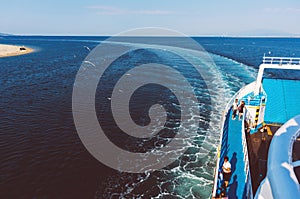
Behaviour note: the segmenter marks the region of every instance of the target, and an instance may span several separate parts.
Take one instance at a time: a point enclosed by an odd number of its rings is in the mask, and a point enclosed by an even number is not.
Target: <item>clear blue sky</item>
[[[300,16],[300,0],[294,0],[197,0],[3,0],[0,4],[0,32],[4,33],[21,34],[64,35],[113,35],[126,30],[134,28],[149,27],[162,27],[176,30],[184,33],[188,35],[227,35],[246,34],[253,32],[264,34],[273,34],[290,33],[300,35],[300,28],[299,24]]]

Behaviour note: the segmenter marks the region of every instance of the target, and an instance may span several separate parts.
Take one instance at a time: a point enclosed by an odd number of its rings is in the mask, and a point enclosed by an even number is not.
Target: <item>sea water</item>
[[[177,57],[173,57],[167,52],[150,48],[145,44],[139,44],[141,50],[134,53],[131,59],[152,61],[156,59],[168,60],[168,64],[176,68],[188,77],[192,85],[199,86],[195,89],[198,99],[210,99],[214,101],[214,106],[204,100],[200,102],[201,111],[205,113],[205,117],[200,118],[200,126],[198,130],[198,135],[186,140],[187,151],[170,165],[156,171],[137,174],[121,172],[108,167],[98,161],[89,153],[80,140],[75,127],[72,112],[72,92],[76,75],[83,61],[89,52],[108,37],[83,37],[11,36],[0,38],[0,43],[22,45],[34,48],[34,53],[21,56],[0,58],[0,160],[0,198],[210,198],[213,181],[213,174],[216,161],[216,149],[219,143],[222,114],[228,100],[243,86],[255,80],[258,67],[265,52],[269,56],[300,56],[300,39],[292,38],[235,38],[199,37],[194,39],[208,51],[215,64],[212,70],[216,78],[204,83],[211,84],[211,88],[206,87],[187,64]],[[135,111],[132,117],[138,122],[147,122],[147,115],[143,115],[144,109],[142,105],[149,101],[159,99],[162,104],[172,101],[169,112],[176,114],[179,106],[173,96],[158,87],[140,89],[131,105]],[[97,115],[107,116],[103,122],[106,128],[112,131],[111,138],[115,144],[121,146],[125,136],[114,132],[115,126],[108,116],[107,109],[102,110],[101,96],[96,95],[96,103]],[[126,150],[137,151],[148,150],[149,145],[168,144],[168,139],[161,143],[154,140],[145,144],[141,141],[135,142],[129,139],[127,144],[133,145]],[[124,57],[116,61],[114,70],[110,71],[109,75],[115,76],[125,68],[120,67],[127,64],[128,58]],[[109,81],[99,86],[109,89],[110,85]],[[185,49],[179,49],[179,53],[187,53]],[[175,130],[178,121],[174,120],[173,126]],[[176,77],[170,77],[170,81],[176,82]],[[192,57],[196,62],[201,60],[197,57]],[[185,129],[188,134],[190,129]]]

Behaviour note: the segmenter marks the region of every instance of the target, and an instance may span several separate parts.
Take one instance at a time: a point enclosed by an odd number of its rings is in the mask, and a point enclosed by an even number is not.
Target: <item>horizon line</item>
[[[192,35],[187,35],[185,36],[194,37],[222,37],[227,38],[225,37],[232,38],[300,38],[300,34],[282,35],[245,35],[225,34],[206,34],[198,35],[190,34]],[[76,36],[83,36],[90,37],[88,36],[103,37],[118,37],[118,35],[110,34],[112,35],[106,34],[108,35],[101,34],[103,35],[93,34],[16,34],[4,33],[0,33],[0,37],[13,36]],[[121,37],[177,37],[173,35],[154,35],[156,36],[150,35],[143,35],[145,36],[137,35],[125,35]]]

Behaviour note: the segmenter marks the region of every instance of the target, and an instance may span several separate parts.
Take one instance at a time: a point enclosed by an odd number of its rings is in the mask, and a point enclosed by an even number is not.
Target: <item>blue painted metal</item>
[[[254,95],[254,92],[252,92],[248,94],[243,97],[242,99],[245,103],[246,105],[255,106],[260,106],[260,105],[262,98],[266,98],[266,97],[265,93],[261,93],[258,95]]]
[[[273,123],[284,124],[288,120],[293,117],[299,114],[300,110],[300,81],[294,80],[272,79],[263,79],[263,87],[267,95],[266,110],[264,119],[266,123]]]
[[[222,141],[220,158],[220,162],[219,171],[223,170],[222,169],[223,161],[225,156],[228,156],[231,164],[232,175],[227,189],[228,197],[231,198],[245,198],[246,176],[244,169],[245,168],[244,157],[243,147],[242,140],[242,121],[237,119],[233,121],[231,118],[232,110],[227,114],[224,126],[223,137]],[[223,183],[220,178],[218,182],[219,192]]]

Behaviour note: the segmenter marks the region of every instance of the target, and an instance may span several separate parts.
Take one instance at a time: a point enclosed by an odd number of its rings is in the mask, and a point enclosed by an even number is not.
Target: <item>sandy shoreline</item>
[[[9,45],[4,44],[0,44],[0,59],[1,57],[16,56],[30,53],[34,51],[34,49],[23,46]]]

